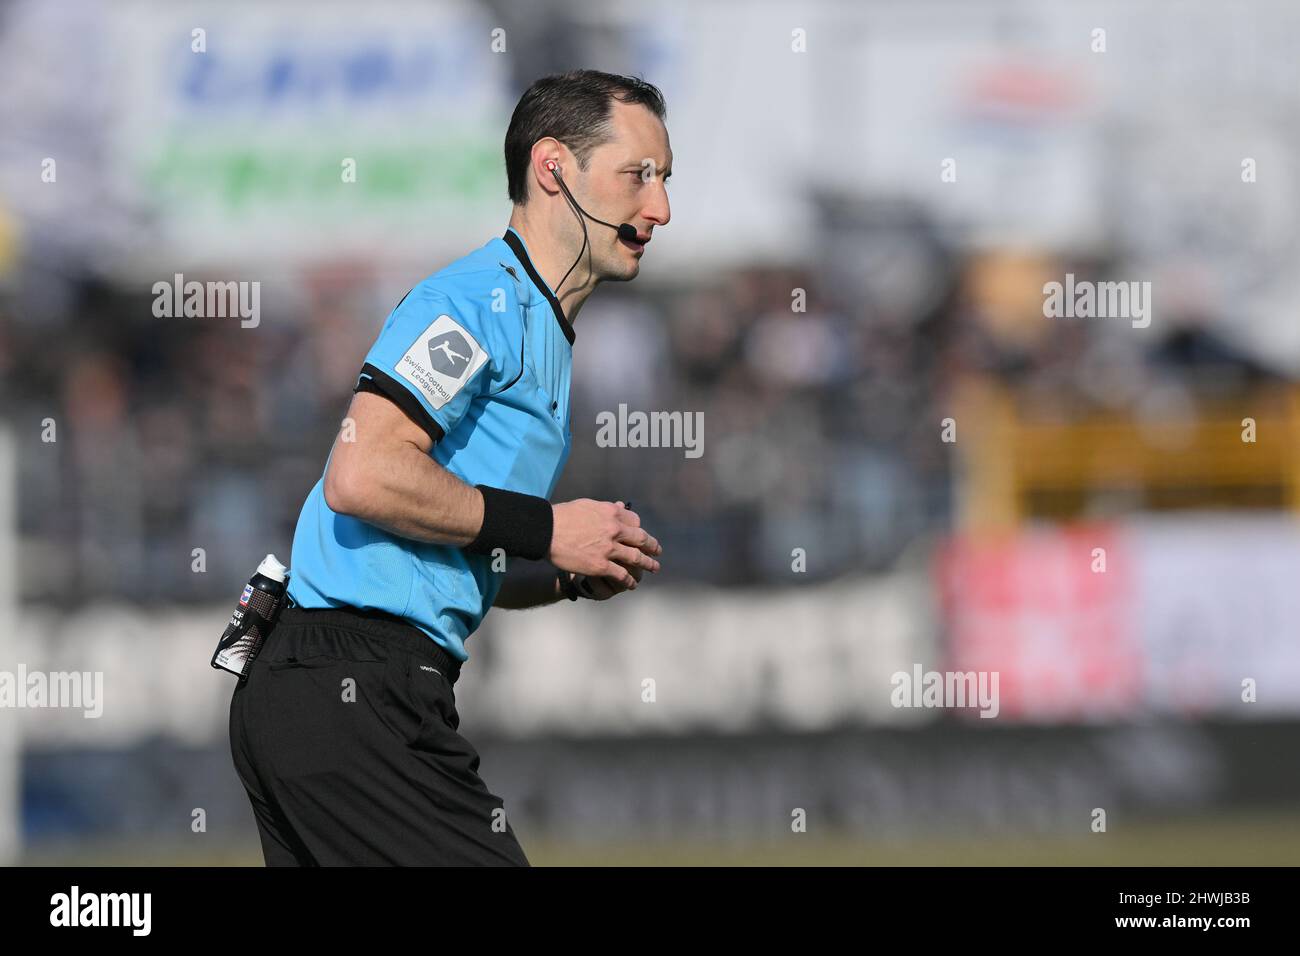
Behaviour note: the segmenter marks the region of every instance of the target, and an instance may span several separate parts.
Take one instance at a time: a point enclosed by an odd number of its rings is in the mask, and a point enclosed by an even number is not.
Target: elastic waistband
[[[461,662],[423,631],[401,618],[386,612],[374,609],[360,609],[349,606],[334,608],[304,608],[295,606],[283,608],[277,619],[276,626],[306,624],[356,630],[392,643],[435,661],[449,681],[454,684],[460,674]]]

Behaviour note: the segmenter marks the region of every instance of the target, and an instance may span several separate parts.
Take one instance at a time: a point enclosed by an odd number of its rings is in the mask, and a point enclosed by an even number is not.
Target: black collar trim
[[[522,242],[512,229],[507,229],[502,238],[510,247],[536,287],[544,296],[551,306],[557,320],[569,343],[573,346],[576,336],[575,331],[567,319],[559,302],[539,275],[532,263]]]

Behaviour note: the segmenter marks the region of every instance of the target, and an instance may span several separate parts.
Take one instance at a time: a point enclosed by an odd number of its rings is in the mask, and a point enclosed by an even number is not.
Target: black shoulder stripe
[[[354,392],[366,391],[381,395],[393,402],[415,423],[427,433],[435,445],[445,436],[442,427],[433,419],[414,395],[384,371],[369,363],[365,363]]]

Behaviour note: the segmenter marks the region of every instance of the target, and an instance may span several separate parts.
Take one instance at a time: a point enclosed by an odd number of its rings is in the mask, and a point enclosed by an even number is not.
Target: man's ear
[[[553,194],[559,191],[557,175],[564,176],[563,159],[560,153],[562,147],[557,140],[547,137],[534,144],[531,159],[536,181],[546,194]]]

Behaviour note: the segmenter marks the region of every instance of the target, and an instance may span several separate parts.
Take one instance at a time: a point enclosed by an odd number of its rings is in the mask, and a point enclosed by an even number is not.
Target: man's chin
[[[630,281],[636,278],[639,272],[639,261],[635,261],[626,264],[621,263],[618,271],[608,269],[602,277],[602,281],[608,281],[623,282]]]
[[[618,281],[630,281],[638,276],[640,268],[640,257],[629,256],[620,263],[624,270]]]
[[[638,276],[640,269],[640,256],[634,254],[618,243],[615,248],[613,255],[603,256],[598,260],[597,267],[601,281],[624,282],[633,280]]]

